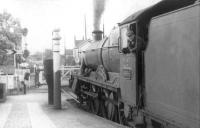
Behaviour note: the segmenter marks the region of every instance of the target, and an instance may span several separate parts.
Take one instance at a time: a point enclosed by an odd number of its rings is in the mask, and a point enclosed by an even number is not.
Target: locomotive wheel
[[[92,101],[91,105],[91,109],[94,114],[98,115],[99,114],[100,102],[98,98],[94,98]]]
[[[123,104],[120,104],[119,107],[118,112],[119,110],[119,123],[125,125],[127,124],[127,120],[124,112],[124,108]]]
[[[119,113],[119,120],[120,124],[126,125],[126,119],[124,115],[124,112],[123,111]]]
[[[108,119],[113,121],[114,119],[115,112],[114,114],[115,110],[115,105],[109,101],[107,100],[105,103],[106,108],[107,112],[107,117]],[[106,97],[107,98],[111,100],[114,100],[114,97],[112,92],[109,92]]]
[[[86,106],[85,107],[87,108],[84,108],[88,111],[92,111],[92,99],[88,96],[87,100],[86,101]]]
[[[106,101],[102,98],[101,97],[100,103],[100,107],[99,112],[100,110],[100,116],[104,117],[102,118],[107,118],[107,112],[105,104]],[[101,96],[104,97],[105,97],[105,93],[101,93]]]
[[[77,99],[80,103],[81,106],[83,103],[83,96],[82,98],[81,93],[77,94]]]

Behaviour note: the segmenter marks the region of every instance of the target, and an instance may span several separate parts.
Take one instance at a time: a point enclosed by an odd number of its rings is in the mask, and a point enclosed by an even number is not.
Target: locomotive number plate
[[[133,74],[131,69],[124,68],[123,70],[122,68],[122,73],[124,78],[130,80],[131,80]]]

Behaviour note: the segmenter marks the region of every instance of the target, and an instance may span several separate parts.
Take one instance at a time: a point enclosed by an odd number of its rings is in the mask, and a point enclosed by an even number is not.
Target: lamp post
[[[60,72],[59,68],[60,66],[60,40],[61,38],[59,34],[60,30],[59,29],[55,29],[52,33],[53,50],[53,70],[54,76],[53,74],[54,82],[54,108],[59,109],[61,109],[61,89]]]

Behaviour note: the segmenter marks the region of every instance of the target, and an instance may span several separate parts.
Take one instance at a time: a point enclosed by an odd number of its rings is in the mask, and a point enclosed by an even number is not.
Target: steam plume
[[[93,0],[94,8],[94,22],[93,27],[94,25],[94,30],[99,30],[100,29],[100,25],[101,17],[104,11],[105,7],[105,0]]]

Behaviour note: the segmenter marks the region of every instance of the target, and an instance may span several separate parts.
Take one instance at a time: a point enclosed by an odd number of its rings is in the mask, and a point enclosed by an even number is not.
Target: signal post
[[[59,34],[60,30],[59,29],[55,29],[52,33],[53,38],[52,36],[53,50],[53,71],[54,75],[53,73],[54,83],[54,108],[59,109],[61,109],[61,87],[60,72],[59,68],[60,66],[60,40],[61,38]]]

